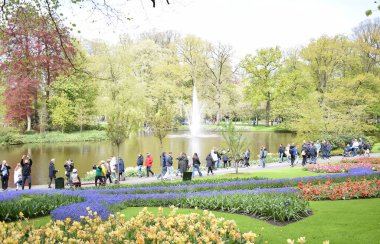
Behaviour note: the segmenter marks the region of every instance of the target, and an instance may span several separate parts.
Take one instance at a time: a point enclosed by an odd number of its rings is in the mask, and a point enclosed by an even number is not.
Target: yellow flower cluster
[[[0,243],[90,243],[186,243],[254,243],[257,235],[251,232],[247,233],[241,233],[237,227],[236,222],[220,218],[216,218],[211,212],[205,211],[201,214],[192,213],[184,215],[175,213],[177,209],[173,207],[171,212],[167,215],[163,215],[163,211],[160,207],[157,217],[145,208],[135,217],[127,221],[124,215],[119,213],[110,216],[108,220],[104,221],[89,209],[88,210],[89,216],[82,216],[80,222],[71,220],[69,218],[64,221],[51,221],[44,226],[37,229],[30,225],[28,221],[6,224],[8,223],[0,223]],[[304,237],[298,242],[305,243]]]

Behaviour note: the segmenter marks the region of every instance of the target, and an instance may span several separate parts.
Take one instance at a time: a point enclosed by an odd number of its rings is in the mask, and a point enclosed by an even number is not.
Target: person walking
[[[301,155],[302,157],[302,166],[305,166],[307,161],[307,156],[306,149],[302,149]]]
[[[208,169],[207,174],[208,176],[210,172],[213,176],[214,175],[213,170],[213,159],[211,155],[211,152],[206,158],[206,166]]]
[[[111,177],[111,170],[110,163],[112,158],[111,156],[111,159],[108,159],[105,164],[106,170],[106,182],[108,178],[111,185],[112,182],[113,184]]]
[[[10,172],[9,171],[11,168],[8,164],[6,160],[3,160],[0,171],[2,176],[1,180],[2,182],[2,188],[5,192],[6,191],[8,187],[9,175]]]
[[[316,152],[316,158],[318,158],[319,157],[319,153],[321,149],[321,145],[318,139],[316,143],[315,142]]]
[[[187,172],[189,160],[188,159],[186,153],[182,152],[180,156],[178,158],[177,156],[178,164],[178,168],[181,175],[182,178],[184,172]]]
[[[316,160],[317,150],[314,144],[315,143],[311,143],[311,145],[310,152],[309,150],[311,164],[316,164]]]
[[[249,161],[250,159],[250,154],[251,154],[249,149],[247,149],[244,155],[244,160],[245,164],[244,162],[245,167],[249,167],[250,165]]]
[[[291,145],[289,151],[290,149],[291,159],[291,167],[294,167],[294,164],[296,157],[298,154],[296,147],[295,148],[294,144]]]
[[[19,162],[16,166],[16,167],[14,171],[14,183],[16,186],[16,191],[18,191],[19,187],[20,185],[21,187],[22,181],[22,168],[20,163]]]
[[[228,159],[228,154],[225,150],[223,153],[222,159],[223,161],[224,168],[228,168],[228,163],[229,157]]]
[[[160,178],[163,180],[165,175],[167,171],[166,154],[166,152],[163,152],[160,157],[160,160],[161,172],[158,174],[157,179],[161,179]]]
[[[120,156],[119,159],[119,179],[123,181],[125,180],[125,174],[124,176],[125,167],[123,159]]]
[[[284,144],[280,144],[280,146],[278,150],[278,154],[280,159],[280,162],[278,163],[282,163],[283,161],[285,150],[284,146],[282,145]]]
[[[138,156],[137,163],[138,171],[138,175],[141,179],[142,175],[142,168],[144,160],[144,159],[141,153],[139,153]]]
[[[201,178],[202,176],[202,172],[201,174],[200,167],[201,163],[197,153],[194,153],[193,158],[192,156],[193,166],[193,171],[192,176],[194,179],[195,173],[196,170]]]
[[[22,167],[22,190],[24,190],[24,188],[26,180],[28,180],[28,185],[30,190],[31,188],[31,171],[32,163],[33,163],[31,158],[30,155],[23,155],[22,159],[21,159],[20,163]]]
[[[265,168],[267,153],[266,147],[264,146],[262,146],[260,152],[260,157],[261,165],[264,169]]]
[[[151,169],[153,163],[153,159],[150,153],[148,151],[147,156],[145,160],[146,167],[147,177],[149,177],[149,173],[153,174],[151,175],[154,176],[154,172]]]
[[[51,188],[52,181],[56,179],[56,173],[59,171],[55,169],[55,160],[54,158],[52,159],[51,160],[49,164],[49,177],[50,181],[48,185],[48,188]]]
[[[118,173],[117,169],[118,167],[117,158],[114,156],[112,156],[111,159],[109,166],[110,164],[110,175],[111,173],[110,178],[112,178],[114,180],[115,184],[118,182],[118,176],[117,178]]]
[[[173,162],[172,152],[169,152],[166,156],[166,161],[167,169],[166,173],[164,177],[166,179],[173,179],[174,175],[174,171]]]

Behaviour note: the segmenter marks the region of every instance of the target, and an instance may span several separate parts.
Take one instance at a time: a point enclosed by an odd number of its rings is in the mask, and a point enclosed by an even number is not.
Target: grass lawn
[[[375,143],[373,146],[372,150],[370,151],[373,153],[379,153],[380,151],[380,143]]]
[[[213,212],[216,216],[235,220],[241,231],[246,232],[252,231],[259,234],[263,228],[264,239],[269,241],[269,243],[286,243],[287,238],[295,239],[302,236],[306,237],[307,243],[321,243],[325,240],[329,240],[332,243],[340,243],[344,244],[351,243],[380,243],[380,199],[363,199],[359,200],[337,201],[331,201],[309,202],[315,214],[298,222],[283,226],[274,226],[262,221],[246,216],[216,212]],[[141,211],[142,207],[136,208],[129,208],[123,211],[127,218],[131,218]],[[178,213],[186,213],[193,212],[202,213],[202,210],[186,209],[179,209]],[[157,208],[149,208],[150,212],[157,213]],[[165,209],[166,214],[171,209]]]
[[[215,176],[212,177],[219,178],[237,178],[235,177],[241,178],[257,176],[259,177],[275,179],[282,178],[288,178],[305,177],[310,176],[321,175],[318,173],[310,172],[305,170],[304,171],[302,167],[287,167],[289,168],[269,169],[268,169],[260,171],[247,173],[239,173],[237,174],[233,173]],[[195,181],[201,179],[199,178],[194,178]],[[251,167],[260,167],[255,165]]]
[[[29,134],[22,135],[22,142],[25,143],[41,143],[56,142],[60,142],[93,141],[98,141],[105,140],[107,139],[106,132],[107,131],[90,130],[89,131],[75,132],[70,133],[52,132]]]

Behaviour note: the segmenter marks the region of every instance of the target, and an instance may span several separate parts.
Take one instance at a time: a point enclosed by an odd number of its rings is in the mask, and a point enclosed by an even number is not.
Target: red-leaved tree
[[[5,26],[1,26],[0,43],[0,67],[5,75],[7,83],[7,88],[5,92],[5,102],[7,109],[6,118],[9,123],[15,125],[20,125],[27,121],[27,130],[31,129],[31,121],[32,115],[35,115],[37,100],[41,96],[48,104],[49,94],[49,86],[58,75],[69,70],[72,65],[72,58],[75,54],[75,49],[71,41],[68,30],[61,25],[58,19],[52,16],[40,16],[33,6],[23,6],[18,9],[13,16],[10,16]]]

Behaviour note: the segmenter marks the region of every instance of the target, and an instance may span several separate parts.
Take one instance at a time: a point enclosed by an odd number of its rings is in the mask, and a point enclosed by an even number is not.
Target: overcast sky
[[[154,9],[150,0],[110,0],[109,2],[116,3],[120,1],[120,5],[113,5],[127,16],[132,19],[123,23],[114,21],[110,23],[101,16],[80,11],[72,12],[64,9],[66,16],[70,16],[70,21],[75,23],[81,32],[81,38],[90,39],[102,39],[110,43],[116,43],[119,36],[126,33],[135,38],[140,33],[154,29],[158,31],[175,30],[183,35],[192,34],[214,43],[219,42],[232,45],[236,57],[240,58],[249,53],[253,53],[257,49],[279,45],[282,48],[294,47],[307,44],[311,39],[319,37],[324,34],[332,35],[339,34],[345,34],[350,35],[353,27],[357,26],[362,21],[368,19],[365,15],[365,10],[377,8],[373,1],[367,0],[244,0],[168,0],[172,3],[168,6],[165,0],[156,0],[158,5]],[[375,12],[373,16],[379,16],[379,12]]]

